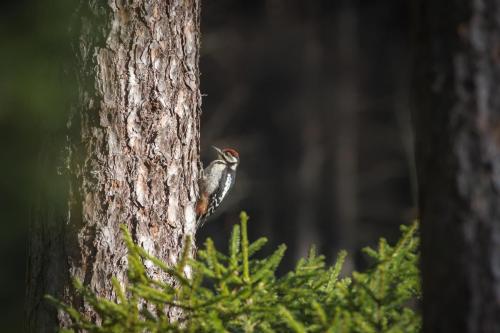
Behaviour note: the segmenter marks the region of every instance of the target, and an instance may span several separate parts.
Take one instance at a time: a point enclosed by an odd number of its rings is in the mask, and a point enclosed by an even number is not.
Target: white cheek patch
[[[227,193],[228,192],[231,185],[232,178],[231,174],[228,174],[224,185],[223,190],[221,197],[222,198],[224,198]]]

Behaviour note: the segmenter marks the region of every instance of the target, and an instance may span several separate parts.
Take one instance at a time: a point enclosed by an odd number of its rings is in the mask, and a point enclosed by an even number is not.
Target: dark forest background
[[[234,146],[240,151],[242,160],[237,185],[218,220],[208,224],[203,233],[215,238],[223,245],[240,209],[246,209],[252,217],[251,233],[268,236],[273,244],[286,243],[289,248],[285,266],[293,263],[297,257],[304,255],[311,244],[317,244],[321,252],[332,258],[341,247],[354,254],[362,246],[372,243],[382,235],[391,239],[398,234],[398,225],[412,219],[414,203],[412,136],[409,105],[410,67],[410,9],[406,1],[308,1],[270,0],[246,2],[230,1],[207,1],[203,3],[201,71],[203,100],[202,147],[205,162],[214,156],[209,147],[213,144]],[[354,256],[350,267],[362,265],[363,260]]]
[[[250,231],[253,237],[267,236],[271,242],[270,250],[280,243],[287,243],[288,251],[281,269],[286,270],[315,243],[330,261],[339,249],[344,248],[351,253],[349,268],[363,267],[364,259],[359,253],[360,247],[372,244],[381,236],[393,240],[398,234],[398,225],[408,222],[415,216],[415,186],[409,90],[411,82],[411,27],[412,9],[409,1],[254,0],[250,1],[206,0],[202,7],[201,89],[203,94],[202,141],[203,162],[208,163],[214,156],[210,145],[234,147],[241,153],[241,164],[236,186],[219,214],[208,223],[198,236],[200,242],[210,235],[219,246],[224,246],[241,209],[245,209],[251,217]],[[55,146],[63,140],[71,82],[65,82],[63,66],[71,56],[71,20],[77,1],[40,0],[8,2],[0,7],[0,188],[0,307],[2,331],[20,332],[22,318],[27,232],[37,186],[51,186],[52,181],[39,172],[41,141],[53,140]]]

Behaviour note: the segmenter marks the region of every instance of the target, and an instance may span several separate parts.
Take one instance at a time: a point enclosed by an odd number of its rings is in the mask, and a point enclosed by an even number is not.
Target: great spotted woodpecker
[[[209,216],[217,209],[232,187],[235,181],[236,171],[239,164],[239,155],[236,150],[229,148],[221,149],[213,147],[217,151],[218,157],[205,168],[199,182],[199,196],[196,207],[197,221],[198,227],[201,227]]]

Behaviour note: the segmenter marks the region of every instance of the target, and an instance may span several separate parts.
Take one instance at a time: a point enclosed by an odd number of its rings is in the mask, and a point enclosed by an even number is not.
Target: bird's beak
[[[216,150],[217,153],[222,156],[223,154],[222,150],[214,146],[211,147],[215,150]]]

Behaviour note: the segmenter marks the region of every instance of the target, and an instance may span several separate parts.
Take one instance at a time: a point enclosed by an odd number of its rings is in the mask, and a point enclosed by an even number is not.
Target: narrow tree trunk
[[[74,293],[71,278],[78,278],[102,296],[114,299],[110,277],[115,276],[122,282],[126,281],[127,252],[119,230],[120,223],[126,225],[137,242],[151,253],[172,265],[177,261],[185,235],[194,235],[195,229],[194,207],[196,196],[199,167],[199,127],[200,105],[198,57],[199,53],[199,26],[200,0],[170,0],[96,1],[84,0],[77,14],[79,37],[74,50],[77,59],[76,76],[79,86],[78,99],[68,123],[71,134],[67,143],[66,170],[67,178],[59,177],[63,186],[69,188],[63,209],[37,210],[33,225],[29,256],[27,322],[29,332],[53,332],[54,327],[67,324],[67,319],[43,301],[43,294],[51,294],[72,303],[90,316],[94,316]],[[161,278],[161,273],[150,268],[150,273]],[[59,203],[47,202],[52,208]]]
[[[358,143],[358,119],[359,107],[357,82],[359,61],[358,40],[358,15],[354,4],[345,0],[339,7],[337,17],[338,38],[336,44],[339,56],[339,67],[343,69],[339,73],[338,82],[332,103],[336,109],[334,124],[337,123],[336,133],[329,142],[331,148],[335,148],[333,155],[335,165],[334,170],[335,181],[336,221],[337,232],[342,236],[338,238],[338,247],[354,254],[357,249],[356,239],[358,219],[357,213],[358,207]],[[348,258],[343,268],[347,271],[352,271],[354,267],[353,259]]]
[[[319,2],[311,2],[307,4],[308,13],[313,17],[307,19],[303,28],[306,42],[303,51],[302,93],[297,102],[300,114],[303,115],[300,137],[302,148],[302,155],[298,172],[292,186],[298,186],[298,204],[296,210],[295,257],[300,258],[306,257],[310,248],[314,244],[318,244],[320,228],[317,224],[321,216],[321,211],[318,207],[319,198],[323,183],[321,172],[324,162],[324,146],[322,142],[323,134],[321,130],[321,100],[318,96],[321,87],[319,77],[320,77],[322,60],[324,51],[319,39]]]
[[[422,248],[424,332],[500,332],[500,97],[500,0],[464,1],[443,1],[427,0],[421,2],[419,20],[420,25],[416,76],[417,108],[415,112],[420,211],[422,222]]]

